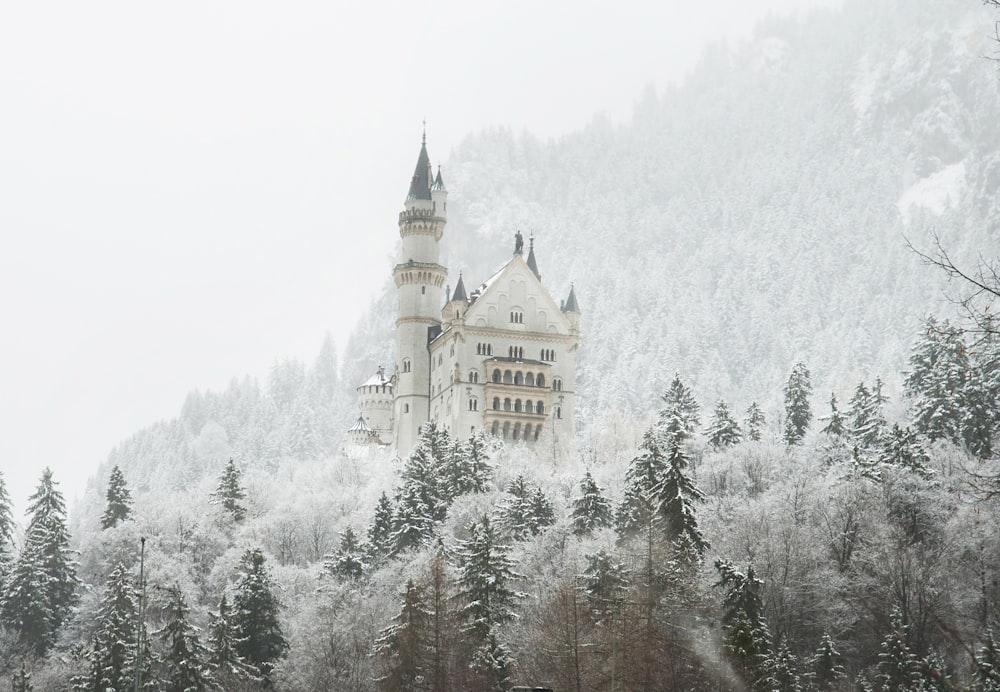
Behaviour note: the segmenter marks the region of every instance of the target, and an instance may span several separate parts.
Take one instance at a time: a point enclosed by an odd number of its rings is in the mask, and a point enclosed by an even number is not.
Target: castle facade
[[[440,170],[434,177],[424,138],[399,223],[401,252],[393,273],[398,299],[395,341],[395,364],[391,374],[382,368],[357,388],[360,417],[348,434],[354,444],[389,444],[403,457],[410,452],[419,438],[421,426],[431,421],[461,440],[480,430],[512,442],[570,444],[574,433],[576,353],[580,342],[580,313],[573,287],[565,301],[558,305],[542,283],[531,239],[526,254],[522,236],[516,233],[512,257],[484,282],[469,293],[460,274],[451,294],[445,289],[448,271],[440,262],[440,245],[447,219],[447,194]]]

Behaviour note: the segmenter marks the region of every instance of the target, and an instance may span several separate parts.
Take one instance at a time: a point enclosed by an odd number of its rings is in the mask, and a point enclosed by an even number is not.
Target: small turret
[[[580,323],[580,311],[575,294],[575,289],[572,283],[568,298],[561,304],[561,310],[570,322],[574,330],[578,331]]]
[[[442,310],[442,321],[448,325],[462,317],[469,303],[461,272],[453,294]]]
[[[529,239],[529,253],[526,261],[527,265],[535,275],[538,280],[541,281],[541,276],[538,269],[533,249],[534,243],[534,239],[532,235]]]

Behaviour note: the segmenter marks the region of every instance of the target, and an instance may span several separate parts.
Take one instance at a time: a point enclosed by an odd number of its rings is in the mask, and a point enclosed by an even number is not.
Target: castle
[[[512,257],[482,284],[469,293],[460,274],[452,294],[442,296],[448,272],[440,263],[440,244],[446,224],[447,192],[439,169],[434,177],[427,151],[425,134],[399,223],[401,253],[393,272],[398,298],[395,340],[395,367],[391,374],[382,368],[357,388],[360,416],[348,433],[355,444],[388,444],[401,456],[407,455],[419,439],[421,425],[431,421],[461,439],[478,430],[512,441],[535,444],[544,439],[563,446],[572,440],[574,427],[575,359],[580,340],[580,313],[573,287],[564,303],[557,304],[542,283],[531,239],[525,258],[523,237],[517,232]]]

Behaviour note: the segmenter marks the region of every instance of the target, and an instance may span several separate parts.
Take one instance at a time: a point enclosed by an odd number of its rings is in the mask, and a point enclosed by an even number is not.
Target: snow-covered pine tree
[[[826,421],[826,425],[822,428],[821,432],[831,437],[843,437],[846,433],[846,424],[843,414],[838,410],[836,395],[831,392],[830,405],[831,411],[828,417],[821,419]]]
[[[813,682],[820,692],[831,692],[838,689],[847,678],[846,672],[842,664],[842,657],[835,647],[833,642],[828,633],[825,633],[819,647],[811,659],[810,663]]]
[[[239,523],[245,519],[247,511],[243,503],[246,497],[246,492],[241,483],[241,473],[234,460],[230,458],[220,478],[217,488],[210,496],[212,504],[217,504],[227,511],[235,522]]]
[[[882,393],[882,381],[878,378],[873,388],[869,389],[863,382],[859,382],[850,401],[847,416],[848,430],[854,443],[859,449],[868,450],[875,448],[884,431],[886,423],[882,410],[888,399]]]
[[[732,416],[725,401],[719,400],[713,412],[712,418],[705,433],[711,446],[716,449],[722,449],[739,443],[742,439],[742,432],[738,423]]]
[[[908,626],[904,623],[901,612],[895,608],[891,617],[890,629],[882,643],[878,659],[878,675],[877,680],[883,690],[887,692],[898,690],[920,690],[923,676],[921,672],[921,662],[908,646]]]
[[[662,397],[664,405],[659,414],[661,425],[669,425],[672,419],[676,419],[679,423],[679,427],[684,437],[691,435],[696,431],[700,424],[700,407],[689,388],[681,380],[678,372],[674,377],[667,391]]]
[[[463,486],[465,492],[472,492],[481,493],[485,491],[493,476],[493,468],[490,462],[490,456],[495,446],[483,431],[478,430],[470,436],[464,446],[464,466],[467,477]]]
[[[703,556],[709,545],[698,527],[693,504],[704,500],[704,495],[686,473],[688,462],[683,449],[683,438],[679,430],[671,430],[668,426],[667,457],[664,472],[652,489],[657,520],[663,523],[666,540],[677,546],[686,545],[693,549],[699,556]]]
[[[624,538],[633,535],[652,521],[657,505],[654,496],[654,490],[665,476],[668,462],[660,436],[651,429],[646,431],[641,447],[642,453],[632,459],[626,472],[623,499],[616,512],[616,528],[620,537]],[[672,424],[678,425],[676,418]]]
[[[499,510],[499,523],[507,534],[518,541],[530,535],[537,535],[543,528],[552,524],[554,520],[554,512],[551,502],[539,487],[528,484],[523,475],[518,475],[508,486],[509,497],[504,500]]]
[[[800,444],[810,423],[812,416],[809,401],[812,388],[809,371],[803,362],[798,362],[793,368],[784,390],[785,414],[785,421],[784,440],[789,446]]]
[[[366,553],[366,558],[369,564],[376,565],[394,554],[393,535],[394,515],[392,503],[384,491],[377,502],[372,521],[367,530]]]
[[[106,493],[106,508],[101,520],[101,529],[107,529],[115,526],[121,521],[128,519],[131,511],[132,500],[131,495],[119,466],[115,465],[111,472]]]
[[[33,686],[31,680],[31,673],[23,659],[20,667],[14,671],[11,681],[11,692],[33,692]]]
[[[189,609],[180,588],[168,589],[169,599],[166,608],[167,623],[156,634],[163,643],[164,652],[160,659],[161,666],[160,683],[166,692],[199,692],[214,688],[215,684],[208,667],[208,651],[201,642],[196,629],[189,621]]]
[[[104,598],[101,603],[98,619],[98,627],[87,655],[88,671],[73,679],[74,689],[87,692],[128,692],[135,689],[137,656],[136,643],[136,626],[138,607],[138,597],[131,575],[124,565],[120,563],[109,574]],[[146,674],[148,667],[148,658],[143,667],[143,680],[147,685],[151,682]],[[147,638],[143,627],[142,638]]]
[[[976,665],[973,690],[977,692],[1000,692],[1000,650],[994,637],[992,629],[988,628],[985,633],[983,644],[976,651],[975,659]]]
[[[233,597],[233,623],[237,636],[235,648],[240,657],[258,671],[267,686],[271,684],[273,671],[278,660],[284,657],[289,647],[282,630],[279,620],[280,603],[273,591],[273,582],[265,564],[266,560],[261,549],[249,549],[243,555],[241,561],[241,575],[236,585]]]
[[[14,558],[14,532],[15,526],[13,518],[11,498],[8,493],[2,472],[0,472],[0,604],[2,601],[6,579],[13,566]]]
[[[543,528],[550,526],[554,523],[555,519],[554,507],[549,499],[544,492],[541,487],[536,486],[532,492],[529,501],[530,528],[533,535],[537,535]]]
[[[0,607],[0,621],[19,635],[20,640],[41,656],[54,644],[56,634],[77,601],[76,590],[79,582],[69,545],[65,504],[62,494],[57,488],[50,469],[46,468],[36,492],[29,498],[28,514],[30,518],[21,551],[6,582]]]
[[[785,640],[781,639],[776,652],[769,664],[769,675],[773,683],[773,687],[769,688],[769,692],[801,692],[802,688],[798,667],[798,659],[789,649]]]
[[[962,391],[962,428],[963,440],[967,449],[973,454],[982,459],[987,459],[992,456],[994,448],[993,444],[1000,425],[1000,331],[992,331],[985,336],[976,344]]]
[[[761,439],[763,428],[766,423],[765,416],[760,406],[754,400],[747,409],[744,424],[747,439],[753,441],[760,441]]]
[[[581,583],[595,621],[600,623],[620,612],[624,603],[629,584],[627,571],[623,565],[615,561],[612,555],[603,550],[586,556],[587,565],[581,577]]]
[[[425,545],[434,534],[435,519],[432,511],[426,504],[422,485],[414,482],[408,482],[399,492],[396,498],[396,507],[393,519],[392,544],[391,555]]]
[[[382,630],[374,645],[374,652],[383,673],[376,681],[379,689],[388,692],[407,690],[415,692],[431,691],[430,676],[425,668],[428,657],[426,640],[428,636],[429,624],[423,600],[423,589],[408,579],[403,596],[403,601],[400,611],[393,619],[393,623]]]
[[[930,459],[919,438],[909,427],[901,428],[898,424],[894,424],[892,429],[883,435],[881,439],[878,460],[880,464],[908,469],[926,480],[932,477],[933,473],[928,467]]]
[[[473,638],[476,645],[472,665],[474,670],[499,689],[506,683],[510,659],[509,655],[496,638],[496,627],[514,618],[513,604],[520,595],[511,589],[511,583],[521,576],[513,571],[513,562],[509,556],[509,548],[500,543],[488,517],[484,516],[479,523],[473,522],[469,528],[469,537],[461,546],[462,564],[459,579],[459,596],[464,605],[462,612],[466,630]]]
[[[581,536],[590,535],[594,530],[611,526],[613,521],[613,516],[610,502],[604,496],[588,469],[580,484],[581,495],[573,500],[572,520],[574,534]]]
[[[749,687],[754,690],[773,690],[773,681],[769,674],[769,659],[771,651],[771,640],[764,614],[764,605],[762,596],[763,582],[757,578],[751,564],[744,574],[726,561],[719,559],[714,564],[721,577],[715,586],[724,588],[722,621],[727,651]]]
[[[217,613],[209,613],[210,621],[208,632],[209,638],[208,665],[217,683],[225,689],[236,686],[236,681],[257,680],[260,673],[239,655],[236,648],[239,635],[235,627],[231,610],[226,595],[222,595]]]
[[[365,568],[362,549],[352,528],[347,526],[341,536],[340,546],[333,555],[326,556],[325,569],[332,575],[346,579],[356,579],[362,576]]]
[[[940,324],[933,318],[927,318],[922,337],[914,346],[909,360],[911,368],[904,381],[904,387],[911,400],[914,427],[933,441],[942,438],[958,442],[961,438],[963,414],[961,404],[969,369],[968,355],[961,330],[946,321]]]

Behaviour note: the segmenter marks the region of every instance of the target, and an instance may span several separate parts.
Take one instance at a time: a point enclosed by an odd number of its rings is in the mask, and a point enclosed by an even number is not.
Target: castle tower
[[[439,263],[440,243],[446,223],[447,192],[439,169],[436,179],[433,177],[424,134],[418,159],[399,221],[401,252],[393,273],[398,299],[398,315],[396,323],[396,359],[397,377],[394,392],[394,446],[399,455],[406,456],[416,443],[420,428],[428,419],[431,394],[429,341],[441,331],[441,291],[447,276],[447,269]]]

